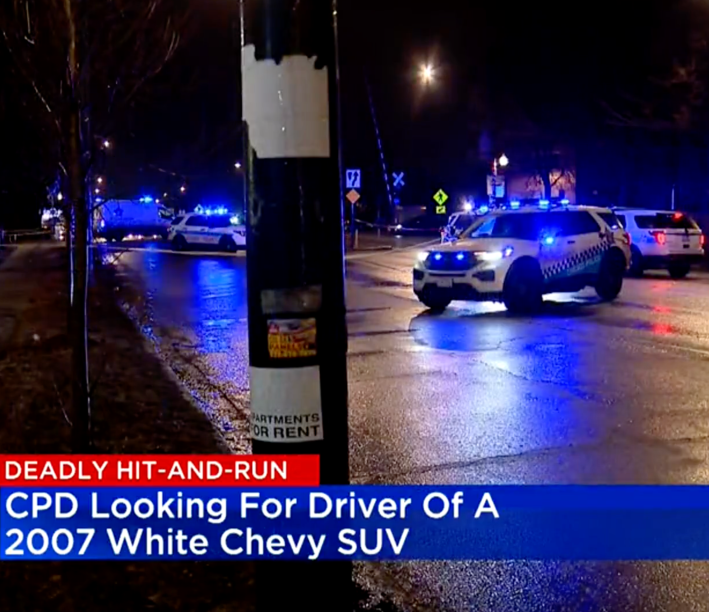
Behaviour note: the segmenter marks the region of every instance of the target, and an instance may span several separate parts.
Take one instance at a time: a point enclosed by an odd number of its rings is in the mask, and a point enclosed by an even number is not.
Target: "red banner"
[[[293,455],[279,456],[221,455],[0,455],[0,487],[106,486],[195,487],[221,486],[246,487],[278,486],[283,487],[304,487],[319,486],[319,456]]]

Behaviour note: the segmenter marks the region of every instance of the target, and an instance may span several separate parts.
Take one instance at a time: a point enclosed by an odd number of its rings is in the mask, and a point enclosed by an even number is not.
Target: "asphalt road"
[[[499,305],[454,303],[444,315],[430,316],[410,291],[410,268],[416,249],[385,252],[352,253],[348,261],[349,368],[352,480],[359,483],[485,484],[636,484],[708,483],[709,429],[709,276],[699,272],[680,282],[661,274],[626,281],[618,301],[600,305],[591,293],[574,296],[550,296],[540,317],[512,318]],[[359,579],[375,593],[391,596],[405,610],[578,611],[709,610],[709,563],[601,563],[473,562],[358,565]],[[117,264],[147,299],[146,333],[153,336],[180,377],[238,451],[248,450],[247,432],[248,384],[245,257],[136,251],[123,254]]]

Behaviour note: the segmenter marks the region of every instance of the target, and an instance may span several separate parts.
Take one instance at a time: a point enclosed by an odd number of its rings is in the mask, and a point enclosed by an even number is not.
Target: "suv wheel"
[[[178,251],[182,251],[186,250],[187,246],[187,241],[183,236],[179,234],[173,238],[172,243],[173,248]]]
[[[544,281],[540,266],[534,259],[521,259],[513,263],[506,276],[503,291],[503,301],[508,311],[513,314],[529,314],[537,311],[541,308],[543,301],[543,287]]]
[[[643,258],[642,254],[637,246],[633,245],[631,248],[631,258],[630,267],[628,272],[630,276],[636,277],[640,277],[644,274]]]
[[[238,248],[235,242],[230,236],[225,236],[220,239],[219,244],[219,248],[224,251],[231,253],[237,253]]]
[[[442,313],[448,306],[452,300],[444,294],[438,291],[428,289],[419,296],[419,300],[434,313]]]
[[[603,301],[612,301],[618,296],[622,288],[626,262],[625,257],[620,250],[614,248],[607,252],[603,258],[595,288],[598,295]]]
[[[668,269],[671,278],[676,279],[680,279],[684,278],[689,274],[690,270],[689,264],[683,263],[671,263]]]

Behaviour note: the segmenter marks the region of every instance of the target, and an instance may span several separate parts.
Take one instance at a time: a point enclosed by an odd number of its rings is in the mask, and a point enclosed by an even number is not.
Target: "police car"
[[[631,235],[631,260],[630,273],[634,276],[640,276],[647,270],[667,270],[672,278],[677,279],[684,278],[690,271],[692,265],[701,263],[704,259],[705,238],[698,224],[688,215],[682,212],[639,209],[619,209],[614,210],[622,226]]]
[[[216,247],[224,251],[235,252],[246,247],[246,235],[245,226],[239,223],[240,219],[236,216],[228,214],[213,214],[207,212],[203,213],[191,213],[179,216],[173,220],[168,232],[168,239],[175,250],[185,250],[190,247]]]
[[[613,301],[621,291],[624,276],[630,262],[630,239],[611,210],[606,208],[563,205],[557,208],[544,201],[533,207],[514,203],[480,217],[455,240],[420,253],[413,271],[413,288],[420,301],[434,311],[442,311],[454,300],[502,301],[511,313],[533,312],[541,305],[544,294],[559,292],[575,292],[592,285],[603,300]]]

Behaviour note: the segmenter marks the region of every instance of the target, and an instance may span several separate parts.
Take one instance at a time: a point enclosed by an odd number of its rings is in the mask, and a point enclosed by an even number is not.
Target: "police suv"
[[[642,209],[619,209],[614,210],[623,227],[631,235],[631,264],[629,272],[634,276],[640,276],[647,270],[666,269],[673,280],[684,278],[690,271],[692,265],[703,262],[705,255],[705,238],[698,224],[687,214],[675,211],[662,211]]]
[[[597,207],[567,206],[554,207],[544,201],[535,207],[512,204],[480,217],[456,239],[421,253],[413,271],[414,291],[420,301],[434,311],[443,311],[453,300],[502,301],[511,313],[530,313],[538,309],[545,294],[559,292],[575,292],[591,285],[603,300],[614,300],[621,291],[624,275],[630,263],[630,239],[611,210]]]
[[[245,226],[239,223],[239,218],[228,214],[208,214],[190,213],[185,215],[176,217],[172,222],[168,232],[168,239],[175,250],[184,250],[190,247],[217,247],[223,251],[234,252],[246,247],[246,235]]]

